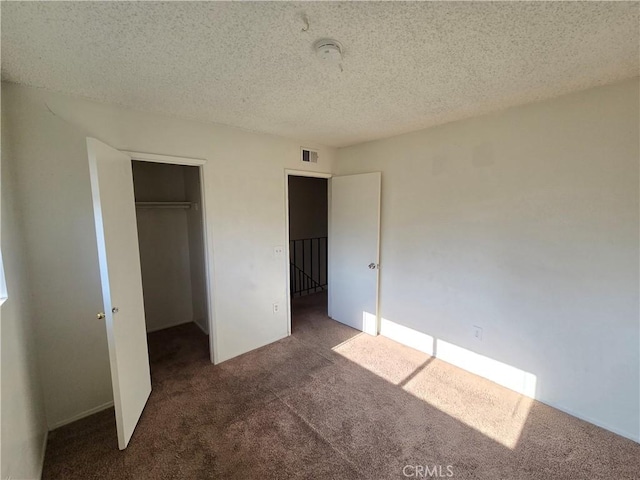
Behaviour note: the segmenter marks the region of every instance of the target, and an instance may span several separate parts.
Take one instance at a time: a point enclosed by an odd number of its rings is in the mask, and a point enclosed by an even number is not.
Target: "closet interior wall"
[[[148,333],[193,321],[207,334],[205,284],[205,266],[201,206],[200,173],[198,167],[146,162],[132,161],[134,184],[146,321]]]

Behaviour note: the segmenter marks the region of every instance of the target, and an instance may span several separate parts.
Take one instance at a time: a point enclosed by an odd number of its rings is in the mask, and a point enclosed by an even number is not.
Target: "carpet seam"
[[[323,353],[321,349],[316,348],[313,344],[305,342],[305,341],[295,337],[292,334],[291,336],[295,341],[299,342],[304,346],[310,349],[315,353],[319,355],[329,361],[333,364],[337,364],[337,362],[333,359]]]
[[[269,388],[279,401],[295,415],[323,441],[356,471],[359,475],[366,475],[366,472],[362,471],[347,455],[338,448],[317,429],[294,408],[290,405],[273,389]]]

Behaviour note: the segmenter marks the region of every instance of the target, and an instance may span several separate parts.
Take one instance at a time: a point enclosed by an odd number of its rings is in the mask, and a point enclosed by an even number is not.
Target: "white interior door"
[[[151,384],[145,321],[132,172],[130,157],[93,138],[87,138],[87,142],[99,262],[103,296],[104,316],[106,323],[119,448],[126,448],[144,408],[151,391]]]
[[[332,177],[330,183],[329,280],[329,316],[335,320],[372,335],[378,334],[378,311],[379,253],[381,172]]]

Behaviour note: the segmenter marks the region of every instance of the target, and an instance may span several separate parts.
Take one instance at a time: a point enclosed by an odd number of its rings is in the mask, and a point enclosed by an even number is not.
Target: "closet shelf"
[[[136,208],[143,208],[147,209],[154,208],[179,209],[188,209],[193,208],[197,210],[199,204],[191,202],[182,202],[160,201],[148,201],[140,202],[135,202]]]

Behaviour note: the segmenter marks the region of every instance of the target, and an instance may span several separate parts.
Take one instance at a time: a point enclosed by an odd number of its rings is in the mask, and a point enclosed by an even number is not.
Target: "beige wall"
[[[438,352],[473,352],[467,358],[486,358],[528,373],[535,379],[535,398],[629,437],[640,440],[639,271],[639,157],[638,80],[634,80],[405,135],[339,150],[336,166],[337,174],[382,171],[382,207],[380,312],[391,332],[402,332],[403,326],[434,341],[417,347]],[[473,338],[473,325],[483,327],[483,341]]]
[[[33,311],[30,307],[31,293],[26,265],[26,255],[23,245],[22,205],[16,196],[14,164],[6,133],[7,118],[3,116],[1,173],[1,216],[0,226],[1,248],[4,261],[8,298],[0,308],[1,417],[2,427],[0,462],[0,478],[5,479],[34,479],[40,477],[47,429],[40,377],[37,362],[37,351],[33,321]]]
[[[102,408],[112,400],[105,326],[94,317],[102,308],[85,136],[93,136],[119,149],[207,159],[203,172],[206,192],[207,238],[211,252],[213,312],[216,326],[216,357],[221,361],[287,336],[286,308],[274,315],[272,303],[286,303],[286,259],[274,256],[274,247],[286,243],[284,169],[331,171],[335,150],[324,147],[222,126],[139,112],[19,86],[4,84],[2,109],[6,111],[10,142],[15,152],[19,198],[25,221],[25,236],[33,291],[38,293],[33,300],[39,360],[41,366],[48,423],[52,427]],[[319,148],[321,163],[310,167],[299,161],[301,144]]]

